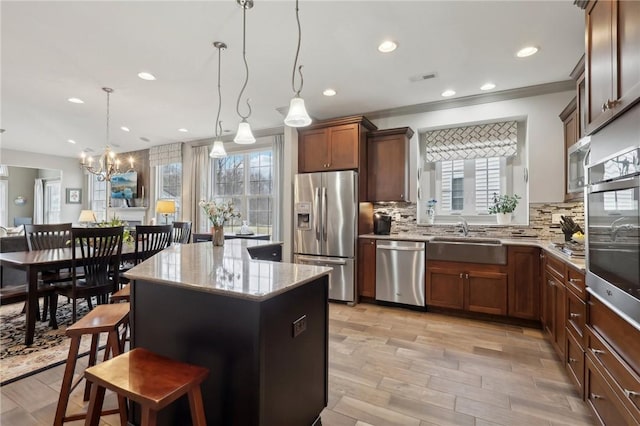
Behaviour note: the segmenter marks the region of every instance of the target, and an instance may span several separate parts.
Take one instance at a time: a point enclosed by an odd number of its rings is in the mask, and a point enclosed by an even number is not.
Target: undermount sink
[[[427,260],[435,260],[476,263],[505,265],[507,262],[507,250],[506,246],[502,244],[500,240],[492,239],[469,237],[434,237],[426,246],[426,256]]]

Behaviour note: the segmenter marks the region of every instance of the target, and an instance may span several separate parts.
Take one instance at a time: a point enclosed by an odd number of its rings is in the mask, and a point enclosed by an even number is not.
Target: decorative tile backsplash
[[[470,234],[478,236],[487,236],[503,238],[524,237],[532,237],[553,240],[562,240],[564,237],[559,224],[552,224],[552,214],[560,214],[572,217],[574,221],[584,229],[584,202],[570,202],[568,203],[530,203],[529,208],[529,214],[530,222],[529,226],[518,225],[506,226],[469,225]],[[438,235],[457,235],[461,228],[456,225],[441,224],[431,225],[418,225],[416,219],[417,215],[415,203],[394,203],[392,204],[374,204],[374,212],[388,214],[393,217],[391,233],[400,233]]]

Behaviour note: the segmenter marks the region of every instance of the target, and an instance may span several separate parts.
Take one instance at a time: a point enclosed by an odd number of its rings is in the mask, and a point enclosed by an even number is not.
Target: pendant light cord
[[[218,110],[216,118],[215,131],[215,136],[216,140],[219,136],[218,127],[221,126],[219,119],[221,111],[221,51],[223,48],[221,45],[218,49],[218,76],[217,85],[219,102],[218,103]],[[221,133],[221,128],[220,131]]]
[[[292,73],[292,88],[297,98],[298,97],[303,87],[304,81],[302,71],[302,65],[298,66],[298,70],[300,77],[300,85],[299,89],[296,89],[295,84],[295,73],[301,45],[301,26],[299,16],[298,0],[296,0],[296,18],[298,30],[298,41],[296,53]]]
[[[106,139],[107,147],[109,147],[110,133],[109,134],[110,120],[110,96],[111,90],[109,89],[102,89],[106,91],[107,95],[107,106],[106,127]],[[106,159],[105,162],[106,164]]]
[[[246,57],[246,11],[248,7],[246,1],[242,1],[241,5],[243,9],[243,59],[245,67],[246,75],[245,81],[239,94],[236,107],[238,115],[242,118],[243,121],[250,117],[252,111],[248,98],[246,102],[248,109],[248,114],[245,116],[241,114],[240,109],[240,101],[243,93],[248,83],[249,75],[249,69]]]

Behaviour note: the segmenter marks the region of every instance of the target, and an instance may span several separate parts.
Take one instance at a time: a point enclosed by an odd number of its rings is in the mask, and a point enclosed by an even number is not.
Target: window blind
[[[151,147],[149,151],[149,163],[150,167],[154,167],[178,163],[182,163],[182,144],[181,142]]]
[[[517,122],[510,121],[487,124],[443,129],[425,132],[422,136],[422,142],[425,147],[425,158],[427,162],[433,162],[450,160],[484,158],[495,157],[509,157],[517,154]]]

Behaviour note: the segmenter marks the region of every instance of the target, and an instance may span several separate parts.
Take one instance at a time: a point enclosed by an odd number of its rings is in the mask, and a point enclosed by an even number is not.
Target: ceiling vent
[[[437,77],[437,73],[433,72],[434,73],[427,73],[414,76],[413,76],[408,79],[412,82],[417,82],[432,79]]]

